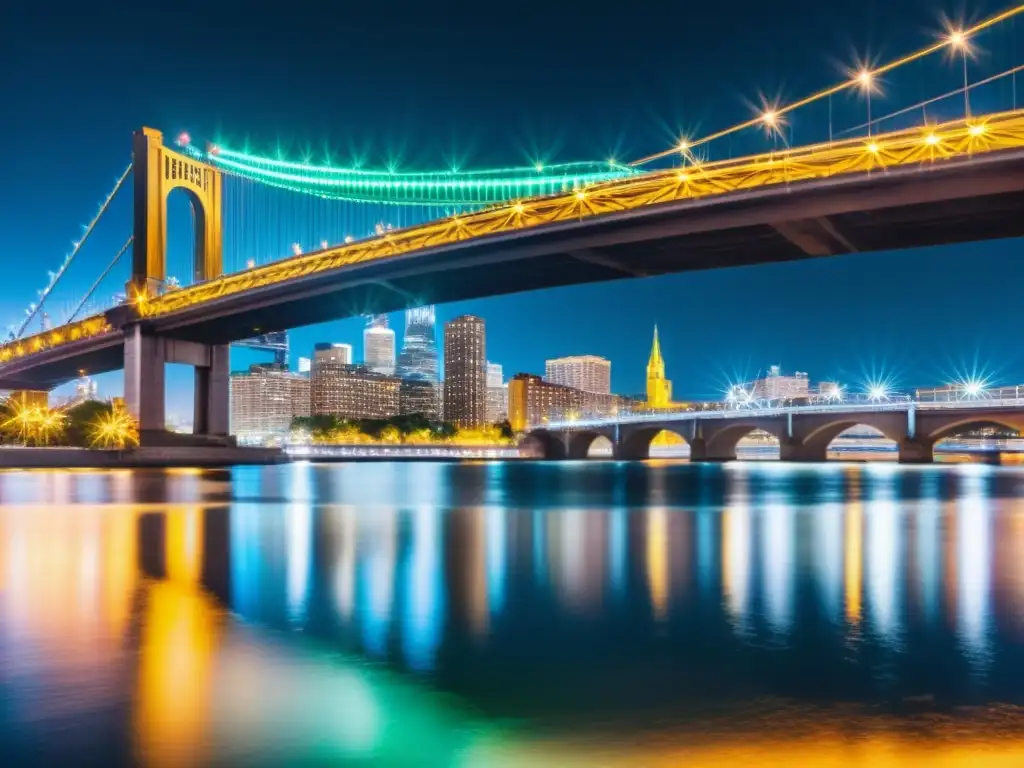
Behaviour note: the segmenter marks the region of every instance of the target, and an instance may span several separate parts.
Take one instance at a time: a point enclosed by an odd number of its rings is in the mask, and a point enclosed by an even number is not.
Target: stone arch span
[[[795,458],[806,461],[826,461],[829,449],[834,440],[848,430],[857,427],[865,427],[878,431],[888,440],[894,443],[898,447],[907,438],[905,429],[894,424],[884,423],[873,423],[868,419],[849,417],[820,425],[804,435],[798,447],[798,454]]]
[[[736,459],[738,443],[744,438],[758,431],[766,432],[776,438],[782,447],[786,441],[785,422],[781,420],[770,420],[766,419],[717,424],[713,426],[705,425],[703,443],[694,446],[694,452],[703,451],[701,458],[710,461],[730,461]]]
[[[612,445],[614,450],[614,434],[607,430],[596,429],[598,430],[587,430],[571,433],[567,436],[567,458],[572,459],[585,459],[589,457],[589,452],[594,443],[601,438],[608,440]]]
[[[677,435],[685,443],[692,446],[686,430],[679,427],[683,425],[663,424],[657,424],[634,428],[622,435],[619,443],[616,447],[616,458],[623,460],[644,460],[650,458],[650,449],[655,438],[664,431]]]
[[[540,458],[551,460],[559,460],[567,458],[567,452],[566,443],[560,435],[547,429],[535,429],[525,435],[520,444],[521,449],[528,450],[531,444],[539,449]]]
[[[925,436],[926,441],[933,445],[938,442],[974,428],[993,426],[1001,427],[1017,431],[1024,435],[1024,413],[1016,414],[984,414],[978,413],[952,419],[945,423],[933,426]]]

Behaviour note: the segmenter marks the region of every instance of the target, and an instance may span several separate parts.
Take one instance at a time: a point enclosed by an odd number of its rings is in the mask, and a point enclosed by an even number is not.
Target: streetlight
[[[960,51],[962,62],[964,90],[965,110],[965,117],[969,118],[971,113],[968,84],[967,58],[970,51],[970,45],[967,36],[962,29],[954,29],[949,34],[947,38],[948,44],[954,49]]]
[[[867,118],[868,134],[870,137],[872,130],[872,94],[874,82],[874,76],[872,72],[866,68],[862,68],[858,73],[856,78],[862,90],[866,93],[867,103]]]
[[[869,386],[868,393],[869,399],[873,402],[878,402],[884,400],[888,400],[889,394],[887,387],[882,384],[873,384]]]

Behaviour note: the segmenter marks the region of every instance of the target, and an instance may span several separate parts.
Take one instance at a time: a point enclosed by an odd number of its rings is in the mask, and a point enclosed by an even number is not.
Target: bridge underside
[[[143,321],[145,333],[215,345],[247,339],[260,334],[362,314],[386,312],[429,303],[442,303],[574,284],[855,253],[1024,236],[1024,152],[1015,150],[981,157],[835,177],[648,206],[574,221],[507,231],[293,278],[209,300]],[[49,388],[75,377],[81,368],[93,374],[122,368],[124,356],[119,333],[34,354],[2,366],[0,388]],[[108,313],[108,322],[117,329],[132,324],[134,308],[125,306]]]
[[[153,319],[158,333],[209,343],[227,343],[263,333],[372,312],[394,311],[418,304],[439,303],[583,283],[846,254],[1024,236],[1024,159],[1024,154],[995,163],[957,163],[813,182],[657,206],[587,220],[501,234],[312,275],[240,293]]]

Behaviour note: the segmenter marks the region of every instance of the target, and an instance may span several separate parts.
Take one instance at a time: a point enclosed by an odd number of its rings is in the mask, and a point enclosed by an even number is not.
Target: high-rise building
[[[481,318],[464,314],[445,324],[444,351],[444,419],[463,428],[481,427],[486,421],[486,377],[485,324]]]
[[[503,379],[503,370],[501,364],[486,362],[486,409],[485,419],[488,424],[494,424],[504,421],[507,417],[507,403],[506,399],[507,391]]]
[[[352,364],[352,348],[350,344],[316,343],[314,350],[314,363],[330,363],[344,365],[348,365]]]
[[[610,360],[591,355],[565,357],[547,360],[545,364],[545,380],[589,392],[604,394],[610,394]]]
[[[363,366],[346,365],[328,361],[314,360],[311,381],[311,415],[332,415],[344,419],[386,419],[399,414],[399,379],[374,372]]]
[[[647,367],[647,406],[654,408],[666,408],[670,406],[672,399],[672,390],[671,381],[665,377],[665,364],[661,354],[657,327],[655,324],[652,348]]]
[[[368,325],[363,333],[364,365],[372,371],[387,376],[392,376],[395,372],[395,330],[388,328],[387,315],[376,315],[371,317]]]
[[[405,316],[405,331],[401,353],[398,357],[396,373],[401,379],[419,377],[434,382],[438,381],[439,368],[435,329],[435,311],[433,306],[426,306],[406,310]]]
[[[415,377],[400,379],[399,398],[399,412],[404,415],[421,414],[431,421],[440,421],[438,387],[436,383],[425,378]]]
[[[783,400],[809,396],[809,378],[807,373],[797,372],[792,375],[786,375],[782,374],[778,365],[772,365],[765,377],[756,380],[750,385],[749,390],[754,400]]]
[[[289,430],[293,417],[310,415],[310,381],[307,376],[289,372],[277,365],[252,365],[247,372],[232,373],[230,381],[230,431],[245,441],[262,442],[285,435]]]
[[[308,374],[311,370],[311,359],[307,357],[299,357],[297,363],[298,361],[298,372]]]

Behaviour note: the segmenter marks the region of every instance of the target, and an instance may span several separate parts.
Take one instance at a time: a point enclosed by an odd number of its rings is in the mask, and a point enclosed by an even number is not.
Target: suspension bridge
[[[139,421],[143,439],[157,440],[164,429],[164,362],[195,366],[195,433],[215,438],[228,432],[228,344],[240,343],[281,353],[280,332],[298,326],[361,314],[571,284],[853,253],[1024,236],[1024,111],[1017,104],[1017,58],[987,56],[988,71],[971,60],[985,39],[1024,12],[1023,4],[966,29],[954,29],[918,51],[883,65],[855,68],[838,84],[789,104],[766,104],[755,118],[631,162],[581,162],[481,170],[385,171],[268,157],[219,144],[200,146],[184,133],[168,145],[159,131],[143,127],[133,137],[132,160],[82,235],[0,350],[0,388],[48,390],[80,374],[125,369],[125,402]],[[131,232],[98,274],[69,281],[89,238],[131,183]],[[897,73],[936,60],[963,80],[925,99],[897,101],[892,83]],[[190,209],[191,246],[180,253],[168,247],[170,205],[177,195]],[[31,332],[68,283],[89,286],[58,325]],[[728,157],[738,144],[754,150]],[[794,141],[797,123],[808,141]],[[96,307],[97,297],[110,294],[105,306]]]

